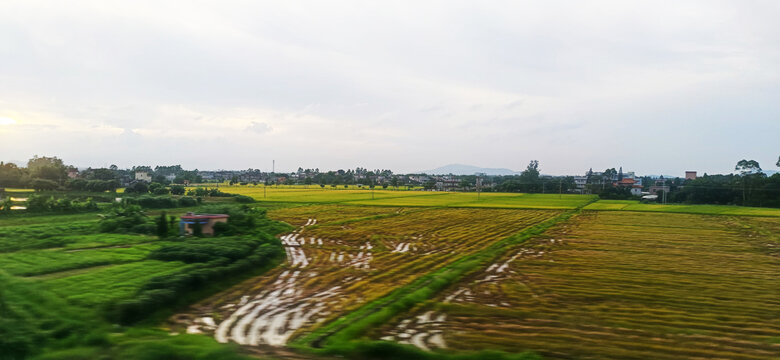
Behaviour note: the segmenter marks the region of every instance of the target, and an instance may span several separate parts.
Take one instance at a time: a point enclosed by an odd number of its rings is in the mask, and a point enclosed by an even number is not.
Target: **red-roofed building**
[[[195,224],[199,222],[203,235],[214,235],[214,225],[217,223],[227,223],[229,215],[223,214],[195,214],[190,212],[180,217],[180,234],[192,235]]]
[[[619,181],[613,183],[613,186],[622,187],[627,187],[631,189],[631,194],[636,196],[640,196],[642,192],[642,186],[636,179],[630,178],[624,178]]]

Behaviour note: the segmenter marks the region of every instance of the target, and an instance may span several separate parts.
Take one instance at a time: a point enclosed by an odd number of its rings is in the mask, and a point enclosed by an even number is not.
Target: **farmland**
[[[288,254],[288,264],[268,274],[247,281],[228,292],[217,295],[193,306],[191,312],[178,315],[173,320],[173,326],[192,333],[209,333],[221,342],[234,342],[246,345],[283,345],[298,333],[310,331],[320,323],[335,319],[364,304],[385,295],[395,287],[407,284],[429,271],[445,266],[464,256],[481,250],[493,243],[525,228],[560,214],[553,210],[449,209],[415,209],[395,208],[314,206],[275,210],[270,215],[298,226],[297,231],[281,237]]]
[[[85,326],[103,334],[116,322],[125,326],[116,338],[75,351],[62,344],[49,348],[50,358],[93,358],[98,354],[141,354],[147,344],[158,344],[171,353],[206,351],[240,359],[236,344],[261,354],[283,357],[292,349],[299,352],[292,358],[317,357],[318,350],[358,359],[381,348],[397,355],[441,359],[465,351],[501,350],[505,353],[476,354],[496,359],[524,359],[528,350],[547,358],[771,358],[778,353],[780,333],[777,273],[780,225],[780,213],[775,209],[714,206],[640,204],[634,201],[612,201],[577,195],[502,193],[469,193],[292,187],[266,188],[247,186],[224,186],[220,190],[254,197],[259,202],[240,207],[245,213],[267,209],[268,218],[255,224],[274,230],[284,251],[274,262],[253,263],[243,260],[227,265],[216,253],[226,256],[252,248],[259,243],[237,236],[197,239],[160,238],[136,233],[101,233],[97,214],[52,214],[0,217],[0,281],[9,285],[0,290],[0,299],[27,299],[26,293],[39,294],[40,302],[63,310],[50,321],[81,324],[67,331],[83,334]],[[161,307],[167,310],[140,326],[129,321]],[[46,314],[47,309],[29,304],[13,309],[21,314]],[[267,238],[255,254],[272,254]],[[176,300],[173,289],[186,295]]]
[[[777,218],[751,218],[605,211],[586,212],[507,252],[502,258],[450,287],[433,300],[419,304],[413,313],[400,316],[374,333],[375,337],[412,344],[422,348],[441,348],[465,350],[498,349],[509,351],[533,350],[548,358],[652,358],[656,359],[703,358],[761,359],[776,358],[779,353],[780,282],[777,278],[778,258]]]
[[[177,304],[177,300],[217,291],[249,275],[269,269],[282,258],[281,247],[266,231],[275,232],[288,229],[287,225],[265,219],[263,211],[227,205],[218,205],[236,216],[237,222],[226,229],[233,236],[222,237],[217,245],[210,239],[163,238],[134,231],[146,231],[148,222],[159,217],[152,212],[140,216],[143,226],[114,232],[106,232],[97,214],[57,215],[11,214],[0,218],[0,325],[0,333],[18,335],[0,339],[0,359],[25,358],[45,347],[47,358],[95,358],[85,354],[100,354],[132,352],[141,357],[145,344],[156,343],[167,348],[167,352],[186,351],[179,346],[196,346],[202,350],[211,349],[240,358],[230,347],[219,347],[215,341],[191,341],[187,338],[167,339],[167,334],[144,335],[140,341],[133,330],[120,329],[113,342],[108,342],[106,336],[110,324],[129,325]],[[252,232],[252,237],[241,237],[242,232]],[[78,344],[87,348],[68,349]],[[226,249],[226,244],[233,244],[233,249]],[[212,282],[204,286],[196,286],[205,282]],[[171,228],[170,235],[178,230]],[[186,209],[173,210],[183,213]]]
[[[221,191],[249,196],[261,202],[323,203],[355,205],[419,207],[462,207],[495,208],[563,209],[573,209],[587,204],[596,200],[596,196],[588,195],[531,194],[517,193],[484,193],[442,192],[395,190],[384,190],[325,188],[313,187],[309,188],[291,187],[280,187],[282,188],[255,186],[232,186],[230,187],[220,187]]]

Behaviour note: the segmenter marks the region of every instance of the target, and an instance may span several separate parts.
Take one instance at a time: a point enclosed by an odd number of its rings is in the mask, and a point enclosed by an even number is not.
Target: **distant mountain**
[[[484,168],[470,165],[456,164],[452,164],[444,166],[435,169],[422,171],[420,172],[430,175],[445,175],[449,174],[458,175],[473,175],[477,173],[483,173],[487,175],[512,175],[521,173],[512,170],[504,168]]]

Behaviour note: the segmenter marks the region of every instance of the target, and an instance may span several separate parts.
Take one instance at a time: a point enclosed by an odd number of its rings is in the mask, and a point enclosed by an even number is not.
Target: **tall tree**
[[[735,167],[735,171],[739,171],[741,176],[748,175],[756,173],[760,173],[762,170],[758,162],[754,160],[746,160],[744,159],[739,161]]]
[[[539,164],[538,160],[531,160],[528,165],[526,169],[522,172],[519,178],[521,188],[523,192],[538,192],[540,186],[539,175],[540,175],[539,168]]]
[[[28,161],[27,167],[30,174],[31,178],[36,178],[49,180],[61,184],[67,176],[67,169],[62,160],[56,157],[48,157],[44,156],[40,157],[36,155]]]
[[[167,217],[166,212],[163,211],[160,215],[160,216],[157,222],[157,234],[159,238],[164,238],[168,236],[169,229],[168,228],[168,221]]]
[[[742,159],[737,164],[734,169],[739,172],[741,176],[740,180],[742,184],[742,206],[746,205],[748,193],[752,193],[752,183],[754,182],[752,178],[755,176],[761,175],[762,170],[758,162],[754,160],[750,160]]]

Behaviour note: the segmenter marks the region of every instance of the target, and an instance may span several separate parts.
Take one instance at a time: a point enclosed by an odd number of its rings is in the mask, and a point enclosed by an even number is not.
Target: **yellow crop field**
[[[584,213],[516,247],[494,263],[452,285],[433,300],[419,304],[413,312],[404,314],[374,332],[373,337],[410,344],[426,349],[446,348],[456,350],[497,349],[513,352],[532,350],[548,358],[678,359],[689,358],[768,359],[780,356],[780,280],[777,276],[780,251],[780,219],[678,214],[601,211]]]
[[[765,216],[780,217],[780,209],[772,208],[748,207],[724,205],[696,205],[674,204],[654,204],[650,203],[644,204],[634,200],[600,200],[586,206],[585,210],[618,210],[633,211],[666,212],[700,214],[723,215]]]
[[[532,209],[572,209],[583,206],[598,198],[591,195],[574,195],[507,193],[445,192],[421,191],[370,190],[366,188],[360,189],[321,188],[317,187],[306,188],[294,187],[284,187],[276,188],[272,186],[265,188],[261,186],[234,186],[230,187],[220,187],[220,191],[250,196],[259,201],[281,202],[318,203],[338,203],[354,205],[386,206],[429,207],[527,208]]]

